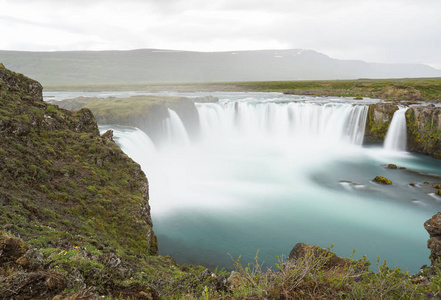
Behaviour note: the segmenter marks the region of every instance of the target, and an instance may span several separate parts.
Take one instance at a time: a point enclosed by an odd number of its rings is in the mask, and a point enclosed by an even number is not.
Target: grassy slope
[[[105,99],[93,98],[80,98],[54,102],[62,107],[70,109],[78,109],[84,107],[86,107],[92,111],[96,117],[100,119],[100,124],[113,124],[134,126],[133,121],[146,116],[152,111],[159,106],[163,106],[173,108],[179,101],[180,97],[158,96],[134,96],[136,97],[124,98],[109,98]]]
[[[44,246],[55,243],[60,239],[71,241],[85,241],[109,247],[122,254],[132,255],[144,252],[156,252],[145,236],[139,235],[150,230],[152,223],[148,220],[140,222],[142,217],[138,212],[143,205],[148,205],[141,195],[140,182],[134,181],[143,177],[140,167],[124,154],[115,143],[105,141],[99,135],[92,115],[89,125],[82,120],[90,116],[86,110],[74,112],[58,110],[53,106],[39,101],[23,100],[27,96],[2,84],[0,92],[1,106],[0,116],[5,132],[1,135],[0,186],[6,205],[1,206],[0,225],[10,224],[11,230],[37,246]],[[123,165],[128,172],[121,172]]]

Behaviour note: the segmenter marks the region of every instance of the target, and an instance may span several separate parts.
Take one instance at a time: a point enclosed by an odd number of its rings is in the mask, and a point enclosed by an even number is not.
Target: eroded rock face
[[[105,248],[118,247],[155,255],[158,250],[156,238],[153,231],[149,205],[148,182],[139,165],[134,162],[114,143],[111,132],[100,137],[95,117],[89,109],[83,108],[77,111],[69,111],[41,101],[41,90],[38,83],[20,74],[15,73],[0,66],[0,146],[0,203],[2,210],[0,217],[0,229],[6,229],[12,234],[19,234],[25,242],[39,236],[42,246],[55,245],[65,238],[65,231],[71,232],[67,242],[71,246],[76,236],[88,237],[77,242],[81,244],[90,244],[99,245]],[[0,257],[8,249],[6,244],[0,244]],[[19,264],[27,265],[28,258],[23,258]],[[87,222],[89,226],[76,226]],[[45,234],[45,230],[50,231],[50,235]]]
[[[424,224],[425,229],[428,231],[430,237],[427,243],[427,247],[429,248],[431,252],[430,257],[432,264],[433,265],[435,261],[441,258],[441,212],[436,213],[431,219],[427,220]]]
[[[407,130],[408,150],[410,151],[428,155],[441,159],[441,107],[425,106],[416,106],[409,108],[406,112]]]
[[[369,105],[368,117],[367,117],[365,133],[364,142],[367,143],[383,143],[388,129],[393,117],[393,115],[398,108],[398,106],[394,104],[390,103],[377,103]]]
[[[8,70],[2,65],[0,67],[0,80],[6,83],[9,88],[9,92],[19,91],[23,92],[31,96],[31,100],[36,101],[43,101],[42,91],[43,89],[42,85],[38,82],[27,77],[21,74],[14,73]]]

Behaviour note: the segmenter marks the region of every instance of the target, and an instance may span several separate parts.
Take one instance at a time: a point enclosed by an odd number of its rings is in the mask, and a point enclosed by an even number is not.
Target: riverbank
[[[303,81],[278,81],[256,82],[193,83],[132,84],[116,85],[85,85],[71,86],[67,85],[59,86],[45,86],[45,91],[85,91],[89,92],[96,91],[148,91],[152,92],[165,91],[192,92],[197,91],[212,92],[210,91],[263,92],[278,92],[290,94],[328,96],[353,97],[366,97],[383,99],[387,100],[410,101],[441,102],[441,78],[407,78],[403,79],[373,79],[345,80]]]

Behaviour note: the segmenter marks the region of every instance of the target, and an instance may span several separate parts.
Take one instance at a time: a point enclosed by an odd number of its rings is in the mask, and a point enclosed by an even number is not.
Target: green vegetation
[[[155,92],[164,90],[185,92],[194,91],[238,91],[277,92],[305,95],[335,96],[348,97],[367,97],[394,100],[421,101],[430,101],[441,102],[441,78],[419,78],[417,79],[366,79],[352,80],[294,81],[241,82],[209,83],[144,84],[87,85],[77,86],[45,86],[46,91],[63,91],[67,90],[76,91],[126,91],[130,90]]]
[[[399,269],[391,269],[378,258],[373,271],[368,269],[370,263],[365,257],[359,260],[343,259],[327,250],[309,246],[304,254],[297,257],[280,258],[278,263],[268,269],[259,262],[256,253],[255,262],[244,266],[239,259],[231,260],[235,271],[229,272],[222,271],[213,273],[200,266],[178,265],[169,257],[139,255],[137,265],[129,265],[113,253],[99,249],[92,245],[56,247],[33,249],[26,243],[6,232],[0,232],[0,246],[4,254],[0,261],[0,293],[6,298],[19,295],[25,298],[35,298],[44,294],[50,299],[57,295],[64,297],[93,297],[100,294],[107,299],[164,299],[428,299],[441,296],[441,267],[438,263],[426,268],[419,274],[413,275]]]
[[[376,176],[373,180],[374,182],[382,184],[388,185],[392,184],[391,180],[388,179],[382,176]]]
[[[109,98],[105,99],[93,98],[80,98],[57,102],[58,105],[64,108],[71,109],[79,109],[85,107],[91,110],[100,124],[108,124],[133,125],[134,120],[143,119],[152,114],[162,113],[166,106],[167,107],[173,108],[179,104],[180,97],[156,96],[134,96],[136,97],[124,98]]]

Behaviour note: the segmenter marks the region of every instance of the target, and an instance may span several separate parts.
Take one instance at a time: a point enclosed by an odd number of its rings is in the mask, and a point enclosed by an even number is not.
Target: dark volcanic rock
[[[427,220],[424,224],[425,229],[428,231],[430,237],[427,243],[427,247],[429,248],[431,252],[430,257],[432,264],[433,265],[436,260],[440,259],[441,255],[441,212],[436,213],[431,219]]]

